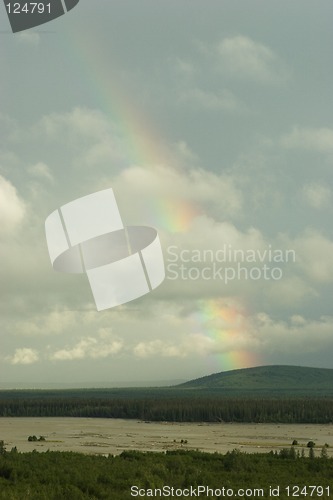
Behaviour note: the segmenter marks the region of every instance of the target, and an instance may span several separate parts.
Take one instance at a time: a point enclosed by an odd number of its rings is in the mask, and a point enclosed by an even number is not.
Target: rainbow
[[[90,36],[90,32],[83,34],[75,33],[68,41],[67,46],[73,47],[73,62],[84,77],[82,81],[86,83],[94,100],[95,104],[102,112],[107,114],[125,139],[128,159],[134,163],[144,164],[150,166],[161,162],[161,153],[165,159],[166,154],[155,124],[150,123],[148,115],[141,110],[138,103],[129,94],[125,92],[119,80],[117,68],[112,60],[112,48],[99,45],[96,39]]]
[[[194,328],[206,337],[210,339],[215,347],[215,352],[211,357],[210,362],[214,366],[210,367],[212,371],[221,370],[229,370],[237,368],[246,368],[262,364],[259,354],[245,349],[245,347],[233,348],[233,346],[238,346],[240,337],[245,337],[248,330],[248,326],[247,322],[248,312],[236,302],[229,298],[222,299],[210,299],[199,302],[197,311],[191,316],[194,323]]]
[[[97,43],[96,39],[88,32],[83,34],[76,31],[71,35],[67,34],[64,38],[64,51],[71,47],[72,64],[77,68],[78,73],[82,75],[82,84],[87,85],[95,107],[99,109],[110,118],[110,122],[114,124],[124,146],[127,166],[139,166],[149,170],[161,166],[175,169],[175,160],[170,148],[162,139],[163,135],[155,123],[151,122],[147,112],[140,107],[139,100],[135,100],[124,88],[121,84],[111,47],[104,47]],[[153,213],[153,222],[157,229],[166,230],[172,232],[185,232],[189,230],[192,221],[198,213],[198,209],[189,201],[170,196],[166,199],[152,200],[152,205],[148,207],[150,214]],[[78,29],[72,26],[73,30]]]
[[[200,212],[196,206],[185,200],[160,198],[155,200],[152,204],[152,214],[153,212],[152,223],[156,226],[174,233],[177,232],[184,232],[189,230],[193,220]]]
[[[70,26],[74,32],[64,37],[64,51],[72,50],[72,59],[71,63],[76,66],[84,86],[88,86],[94,105],[107,115],[121,137],[121,142],[125,145],[127,166],[138,166],[148,169],[155,169],[159,167],[176,168],[174,157],[171,153],[170,148],[162,139],[163,135],[156,124],[151,122],[147,113],[140,106],[138,100],[124,90],[118,75],[116,59],[112,54],[112,47],[104,47],[99,45],[90,32],[79,33],[74,26]],[[211,356],[211,363],[216,365],[216,371],[252,366],[260,363],[258,354],[241,349],[223,349],[224,342],[232,347],[232,339],[236,340],[241,330],[246,332],[246,314],[234,303],[223,300],[212,300],[200,301],[197,312],[193,314],[193,330],[201,333],[223,348]],[[171,232],[185,232],[190,229],[192,222],[201,210],[190,201],[170,194],[167,198],[152,199],[151,204],[143,208],[149,215],[147,220],[159,230],[165,230]]]

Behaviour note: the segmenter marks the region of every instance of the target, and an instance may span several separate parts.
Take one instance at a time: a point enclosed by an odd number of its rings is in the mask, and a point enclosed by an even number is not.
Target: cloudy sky
[[[282,0],[278,2],[219,0],[126,0],[119,2],[82,0],[73,11],[44,26],[13,35],[2,5],[0,19],[0,293],[0,386],[7,387],[37,386],[42,384],[75,385],[159,384],[164,381],[184,380],[223,370],[266,364],[292,364],[333,368],[333,229],[332,167],[333,163],[333,32],[331,26],[333,7],[331,0]],[[161,236],[167,278],[157,290],[122,306],[97,312],[86,276],[57,273],[51,268],[43,226],[47,216],[61,205],[80,197],[112,186],[125,224],[154,226]]]

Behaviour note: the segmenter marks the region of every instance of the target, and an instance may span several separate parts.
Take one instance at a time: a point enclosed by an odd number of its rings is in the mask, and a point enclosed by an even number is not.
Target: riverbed
[[[0,440],[4,440],[7,451],[16,446],[19,452],[35,451],[44,452],[48,450],[71,451],[94,454],[113,455],[119,454],[126,450],[134,450],[164,452],[168,450],[183,449],[225,453],[234,449],[249,453],[260,452],[278,451],[284,448],[290,448],[295,439],[298,444],[295,448],[308,454],[307,442],[315,441],[315,453],[319,456],[322,446],[328,444],[327,452],[329,456],[333,456],[333,425],[293,424],[248,424],[226,423],[193,423],[149,422],[135,420],[113,419],[78,418],[0,418]],[[44,437],[45,441],[28,441],[28,437],[34,435],[38,438]]]

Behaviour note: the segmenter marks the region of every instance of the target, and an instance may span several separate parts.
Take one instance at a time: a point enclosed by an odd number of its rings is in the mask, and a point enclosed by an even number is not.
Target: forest
[[[170,397],[170,393],[166,393],[162,391],[154,393],[134,391],[127,393],[117,393],[98,390],[88,391],[55,391],[51,392],[43,391],[1,391],[0,396],[0,417],[76,417],[136,419],[154,421],[189,422],[207,422],[282,423],[316,423],[325,424],[333,422],[333,398],[312,398],[302,397],[294,398],[276,397],[272,398],[262,397],[220,397],[211,395],[198,397],[195,393],[188,394],[184,397],[176,396]]]
[[[205,498],[215,498],[222,497],[219,493],[225,488],[225,497],[232,493],[234,498],[269,498],[269,490],[279,491],[278,498],[285,499],[293,496],[329,499],[333,494],[333,459],[327,457],[323,448],[316,457],[312,447],[306,455],[297,453],[293,448],[262,454],[247,454],[234,450],[225,454],[178,450],[162,453],[127,451],[117,456],[86,455],[72,452],[44,452],[17,453],[16,447],[8,451],[0,440],[0,499],[7,500],[70,500],[97,499],[124,500],[136,497],[149,498],[155,489],[174,488],[174,496],[185,498],[187,493],[196,488],[208,488],[200,497]]]

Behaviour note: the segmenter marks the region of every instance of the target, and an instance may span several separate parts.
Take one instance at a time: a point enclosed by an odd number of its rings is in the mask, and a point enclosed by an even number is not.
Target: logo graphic
[[[23,31],[51,21],[59,17],[74,8],[79,2],[79,0],[41,0],[37,2],[30,2],[10,0],[3,0],[11,26],[13,33]]]
[[[47,243],[53,270],[70,273],[86,273],[89,281],[98,312],[130,301],[148,293],[161,284],[165,277],[163,256],[160,241],[156,230],[150,227],[142,226],[132,226],[124,227],[113,191],[109,188],[75,200],[64,205],[50,214],[46,219],[45,226]]]

